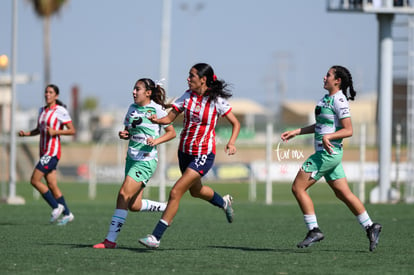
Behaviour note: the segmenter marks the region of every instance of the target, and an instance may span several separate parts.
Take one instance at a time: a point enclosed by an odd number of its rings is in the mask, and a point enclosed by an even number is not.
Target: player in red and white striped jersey
[[[223,80],[218,80],[211,66],[204,63],[198,63],[191,68],[187,80],[189,88],[181,97],[174,102],[173,108],[166,117],[159,119],[152,117],[152,122],[160,124],[170,124],[182,112],[184,116],[183,129],[180,136],[180,143],[178,151],[179,164],[182,175],[175,184],[170,192],[167,207],[152,234],[140,239],[140,243],[150,248],[158,248],[161,238],[166,229],[171,223],[178,210],[180,199],[188,189],[192,196],[205,200],[224,210],[227,219],[230,224],[233,220],[232,198],[229,194],[223,197],[207,186],[202,185],[201,179],[213,165],[216,152],[215,129],[218,117],[222,116],[229,121],[232,126],[232,134],[224,150],[229,156],[236,153],[235,142],[240,130],[240,123],[232,112],[232,108],[227,100],[232,96]]]
[[[63,212],[63,218],[58,223],[60,226],[72,221],[75,218],[68,208],[62,193],[57,184],[56,170],[58,162],[61,156],[61,150],[60,135],[74,135],[76,131],[69,114],[62,102],[58,99],[59,93],[59,89],[56,85],[50,84],[45,88],[45,97],[46,105],[40,108],[39,111],[37,127],[29,132],[20,131],[18,136],[29,136],[40,135],[39,148],[40,159],[33,172],[31,179],[31,185],[41,193],[43,197],[53,210],[52,211],[50,222],[55,222]],[[40,181],[44,177],[48,186],[46,186]]]

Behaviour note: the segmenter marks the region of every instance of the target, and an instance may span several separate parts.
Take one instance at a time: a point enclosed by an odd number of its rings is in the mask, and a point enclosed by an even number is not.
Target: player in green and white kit
[[[303,241],[296,244],[300,248],[307,247],[324,239],[324,236],[318,225],[312,200],[307,192],[307,190],[322,177],[324,177],[338,198],[344,202],[356,217],[359,222],[366,232],[370,243],[369,250],[373,251],[376,247],[382,227],[380,224],[372,222],[363,204],[352,192],[349,187],[342,165],[343,147],[342,142],[343,138],[352,136],[353,132],[348,100],[354,100],[356,93],[353,87],[352,77],[348,69],[342,66],[332,66],[324,78],[324,88],[329,92],[319,102],[315,109],[315,115],[316,123],[309,126],[282,133],[281,137],[285,142],[298,135],[314,133],[314,144],[316,152],[305,161],[297,175],[292,186],[292,191],[304,215],[304,220],[308,229],[308,233]],[[349,87],[350,96],[346,95]]]
[[[119,138],[129,140],[125,169],[125,179],[119,191],[118,195],[116,208],[110,224],[108,233],[104,241],[93,246],[95,248],[115,248],[118,235],[127,217],[128,211],[164,211],[166,207],[166,203],[157,202],[145,199],[142,200],[143,190],[155,171],[157,166],[157,145],[175,138],[176,134],[172,125],[163,125],[154,124],[148,119],[153,115],[159,117],[163,117],[167,115],[165,108],[165,91],[161,86],[154,83],[151,79],[144,78],[137,81],[133,91],[134,103],[130,105],[124,120],[124,130],[119,132]],[[166,132],[160,136],[162,126]]]

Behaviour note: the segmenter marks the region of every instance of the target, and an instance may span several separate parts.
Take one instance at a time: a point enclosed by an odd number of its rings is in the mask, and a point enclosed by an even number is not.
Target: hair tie
[[[156,80],[155,82],[155,86],[156,88],[159,84],[159,86],[164,86],[164,82],[167,80],[164,78],[160,79],[162,80]]]
[[[216,81],[217,79],[217,77],[214,73],[213,77],[213,81]]]

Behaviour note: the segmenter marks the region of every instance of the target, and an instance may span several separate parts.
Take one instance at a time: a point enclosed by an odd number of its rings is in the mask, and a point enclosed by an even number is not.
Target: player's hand
[[[234,155],[237,151],[236,146],[233,144],[227,144],[225,148],[225,152],[229,155]]]
[[[298,129],[295,130],[287,131],[281,134],[281,139],[286,142],[287,141],[293,138],[297,135],[299,134]],[[300,132],[300,129],[299,130]]]
[[[119,132],[118,134],[120,139],[129,139],[129,132],[126,130],[122,130],[124,131],[119,131]]]
[[[155,114],[154,114],[150,116],[149,119],[150,121],[154,123],[158,123],[157,115]]]
[[[330,154],[332,154],[334,146],[331,144],[329,139],[328,135],[325,135],[322,140],[323,146],[326,151]]]
[[[57,135],[57,130],[53,129],[54,128],[47,127],[47,131],[50,136],[52,136],[52,137]]]
[[[156,146],[157,144],[155,140],[156,139],[151,138],[150,136],[148,139],[147,137],[147,144],[151,146]]]

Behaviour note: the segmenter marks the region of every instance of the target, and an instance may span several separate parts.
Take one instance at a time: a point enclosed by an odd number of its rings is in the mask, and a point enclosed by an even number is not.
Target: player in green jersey
[[[315,109],[315,115],[316,123],[311,125],[282,133],[281,137],[283,141],[288,141],[296,136],[313,133],[314,139],[315,153],[304,162],[295,179],[292,186],[292,191],[303,213],[305,223],[308,229],[308,233],[303,241],[296,244],[300,248],[307,247],[324,239],[324,235],[319,228],[312,199],[306,191],[323,176],[338,198],[345,203],[355,216],[366,232],[370,243],[369,250],[373,251],[376,247],[382,227],[380,224],[372,222],[362,202],[352,192],[349,187],[342,165],[343,148],[342,143],[342,139],[352,136],[353,132],[348,100],[354,100],[356,93],[354,89],[352,77],[348,69],[342,66],[332,66],[329,70],[324,78],[324,88],[329,92],[319,102]]]
[[[158,124],[154,124],[148,119],[153,115],[160,117],[166,116],[165,91],[161,86],[148,78],[144,78],[137,81],[133,89],[133,93],[134,103],[130,105],[124,120],[124,130],[119,132],[119,138],[129,140],[125,170],[125,179],[119,191],[115,211],[111,221],[107,235],[104,241],[93,246],[95,248],[115,248],[118,235],[127,218],[128,210],[133,211],[164,211],[166,207],[166,203],[142,199],[143,191],[148,181],[152,176],[156,169],[157,165],[157,145],[175,138],[176,132],[171,124],[162,126]],[[161,128],[165,130],[161,136]]]

